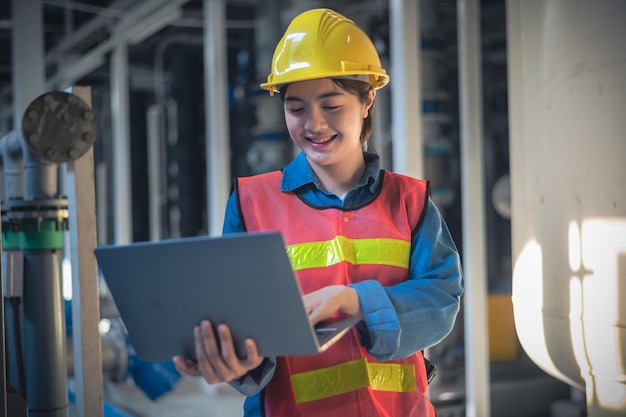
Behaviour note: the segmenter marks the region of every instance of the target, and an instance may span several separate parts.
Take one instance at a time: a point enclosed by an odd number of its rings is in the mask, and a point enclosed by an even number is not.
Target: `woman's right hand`
[[[236,353],[231,333],[229,327],[221,323],[217,328],[219,339],[215,334],[210,321],[204,321],[194,328],[194,334],[197,362],[189,360],[179,356],[173,358],[176,369],[181,373],[197,376],[202,376],[210,384],[214,384],[231,381],[242,376],[261,365],[264,358],[258,354],[256,343],[251,338],[245,341],[247,352],[246,358],[239,358]]]

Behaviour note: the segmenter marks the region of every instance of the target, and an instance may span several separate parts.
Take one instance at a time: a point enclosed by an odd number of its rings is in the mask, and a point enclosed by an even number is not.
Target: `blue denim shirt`
[[[424,221],[412,241],[408,280],[393,286],[385,287],[375,280],[367,280],[351,285],[358,293],[364,318],[357,326],[360,341],[370,354],[380,360],[403,358],[438,343],[451,331],[457,315],[463,290],[463,282],[459,254],[446,225],[436,205],[429,198]],[[304,153],[300,153],[283,171],[281,192],[295,191],[312,206],[333,206],[349,208],[356,206],[369,199],[381,185],[380,178],[380,159],[376,154],[365,153],[366,171],[359,184],[342,199],[322,188],[307,161]],[[261,366],[239,380],[230,383],[235,389],[248,396],[244,408],[246,417],[260,416],[259,393],[272,377],[275,366],[275,358],[267,358]],[[229,198],[226,209],[223,234],[243,231],[234,193]]]

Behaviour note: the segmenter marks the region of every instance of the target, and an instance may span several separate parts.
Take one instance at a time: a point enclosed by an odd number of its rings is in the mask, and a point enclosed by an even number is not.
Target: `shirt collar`
[[[286,192],[293,191],[308,184],[312,184],[321,190],[319,183],[309,165],[304,152],[300,152],[296,158],[283,169],[283,173],[281,185],[281,191]],[[355,188],[369,185],[370,192],[374,192],[378,183],[380,175],[380,157],[376,154],[364,152],[364,157],[366,165],[366,170],[363,176]]]

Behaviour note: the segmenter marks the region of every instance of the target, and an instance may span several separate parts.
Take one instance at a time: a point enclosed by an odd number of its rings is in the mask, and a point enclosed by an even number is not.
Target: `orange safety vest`
[[[381,172],[382,186],[378,195],[356,209],[348,210],[333,207],[313,208],[294,193],[280,191],[282,172],[274,172],[238,179],[235,184],[244,229],[248,231],[280,230],[285,240],[292,264],[305,294],[329,285],[345,285],[373,279],[385,286],[391,286],[407,280],[412,236],[418,228],[424,215],[429,189],[428,182],[385,171]],[[400,360],[378,361],[361,346],[355,328],[324,352],[312,356],[279,357],[273,378],[264,389],[263,408],[266,416],[411,417],[428,417],[436,415],[432,406],[426,396],[427,386],[425,365],[421,352]]]

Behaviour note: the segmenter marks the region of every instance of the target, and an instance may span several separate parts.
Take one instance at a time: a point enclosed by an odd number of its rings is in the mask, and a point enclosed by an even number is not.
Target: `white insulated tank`
[[[548,373],[586,392],[589,417],[626,416],[626,6],[626,0],[508,0],[507,5],[511,204],[513,270],[513,303],[516,329],[522,346],[534,362]]]

